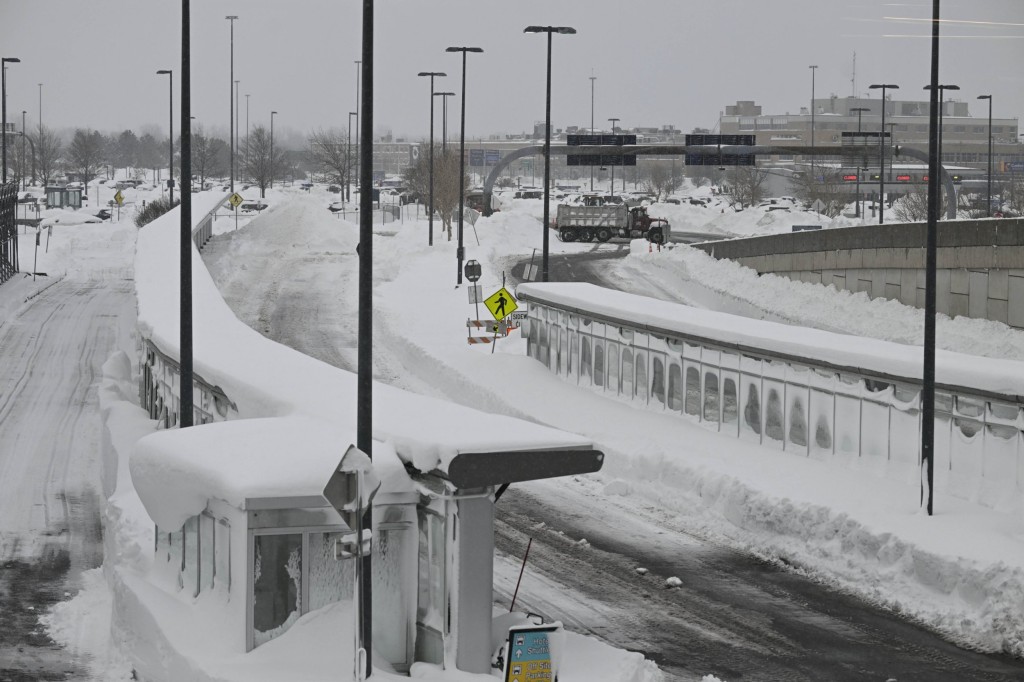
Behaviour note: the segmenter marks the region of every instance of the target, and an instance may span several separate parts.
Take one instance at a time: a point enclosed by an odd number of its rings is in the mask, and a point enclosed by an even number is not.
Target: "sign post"
[[[243,199],[237,192],[232,193],[228,200],[235,212],[235,230],[237,230],[238,224],[238,206],[242,203]]]
[[[124,199],[122,192],[119,190],[117,190],[114,196],[114,199],[116,203],[118,208],[117,212],[118,218],[118,223],[120,220],[120,207],[122,206]]]
[[[475,306],[475,310],[476,318],[479,319],[479,310],[478,306],[479,296],[479,286],[474,284],[481,278],[482,270],[480,263],[474,260],[468,260],[464,266],[464,274],[466,279],[472,284],[470,297]]]
[[[556,623],[551,625],[537,626],[515,626],[509,629],[503,680],[507,682],[555,682],[557,673],[557,657],[552,654],[562,634],[561,624]]]

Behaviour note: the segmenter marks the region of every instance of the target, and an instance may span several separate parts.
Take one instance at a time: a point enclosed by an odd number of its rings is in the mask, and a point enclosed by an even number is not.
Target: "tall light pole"
[[[885,122],[886,104],[886,89],[899,89],[899,86],[894,84],[871,84],[868,89],[882,89],[881,103],[882,107],[881,116],[880,138],[879,147],[880,167],[879,180],[880,184],[879,193],[879,224],[883,224],[884,220],[884,169],[885,171],[884,156]]]
[[[235,80],[234,120],[234,151],[232,156],[234,163],[234,175],[240,179],[240,170],[238,160],[238,156],[240,151],[239,146],[240,142],[239,123],[240,110],[239,103],[239,80]],[[234,188],[233,186],[234,180],[232,180],[232,192]]]
[[[861,170],[859,161],[856,171],[856,192],[855,217],[860,218],[861,214],[860,174]],[[860,133],[861,129],[862,113],[870,111],[870,108],[864,107],[854,107],[849,110],[857,113],[858,121],[857,132]]]
[[[270,152],[269,167],[270,176],[269,187],[272,188],[273,186],[274,173],[275,169],[274,148],[274,116],[276,116],[278,112],[272,110],[270,120]]]
[[[181,0],[181,40],[180,83],[181,103],[179,112],[181,131],[180,140],[182,188],[179,211],[179,261],[180,283],[179,340],[180,356],[179,409],[179,428],[192,427],[194,422],[193,397],[194,376],[193,362],[192,248],[191,177],[191,67],[190,44],[190,0]]]
[[[27,113],[24,109],[22,112],[22,141],[21,160],[19,166],[22,182],[22,186],[23,192],[26,188],[26,174],[25,170],[27,165],[26,160],[25,148],[26,136],[26,126],[25,122]]]
[[[446,48],[446,52],[462,52],[462,82],[460,128],[460,171],[458,183],[459,193],[458,234],[457,259],[457,285],[462,285],[464,253],[463,239],[465,184],[465,113],[466,91],[466,56],[468,52],[483,53],[482,47],[461,47],[454,46]]]
[[[237,94],[237,81],[234,80],[234,76],[233,65],[234,67],[233,33],[234,21],[238,19],[238,15],[229,15],[224,18],[230,22],[230,69],[229,92],[229,123],[230,145],[230,189],[233,194],[235,190],[235,162],[236,158],[235,137],[237,130],[235,120],[235,110]],[[236,92],[232,93],[232,87],[236,88]]]
[[[812,73],[812,78],[811,111],[811,144],[812,150],[815,145],[815,78],[817,65],[810,65],[809,68]],[[812,151],[811,159],[811,181],[809,189],[813,188],[816,182],[816,178],[814,168],[814,156]]]
[[[594,97],[596,76],[590,76],[591,86],[591,119],[590,134],[594,135],[594,127],[595,123],[594,118]],[[591,162],[590,167],[591,178],[590,179],[590,189],[592,193],[594,190],[594,167]]]
[[[614,161],[609,164],[611,176],[610,179],[610,193],[613,197],[615,195],[614,170],[615,164]],[[613,118],[615,117],[607,119],[611,124],[611,131],[614,136],[616,133],[617,127],[616,125],[620,118]],[[624,170],[623,175],[624,177]]]
[[[362,60],[355,60],[357,78],[356,83],[356,97],[355,122],[357,131],[359,131],[359,120],[361,101],[361,80],[362,68],[361,70]],[[362,190],[361,175],[360,170],[361,166],[360,162],[361,158],[360,153],[360,135],[357,134],[356,143],[356,162],[357,180],[356,184]]]
[[[442,72],[419,72],[417,76],[430,78],[430,119],[428,177],[429,190],[428,205],[428,245],[432,246],[433,242],[434,191],[434,179],[433,175],[434,161],[434,156],[433,152],[434,148],[433,134],[434,128],[434,81],[435,77],[444,77],[447,75]]]
[[[576,30],[572,27],[562,26],[528,26],[523,31],[529,33],[547,33],[547,63],[545,121],[545,138],[544,151],[545,169],[544,190],[542,256],[542,281],[546,283],[549,279],[548,257],[549,247],[549,226],[550,170],[551,104],[551,72],[552,38],[553,33],[566,34],[575,34]]]
[[[992,218],[992,159],[993,155],[992,120],[992,95],[981,95],[976,98],[980,100],[988,100],[988,140],[987,163],[987,217]]]
[[[442,153],[446,152],[447,124],[447,98],[456,94],[453,92],[435,92],[433,96],[442,98]]]
[[[173,70],[159,70],[155,73],[159,75],[168,75],[169,79],[169,177],[167,181],[167,185],[169,189],[169,200],[171,205],[173,205],[173,190],[174,186],[173,175],[173,82]]]
[[[38,83],[38,87],[39,93],[38,97],[39,103],[38,109],[39,117],[39,124],[40,130],[42,127],[42,93],[43,83]]]
[[[3,184],[7,182],[7,132],[6,101],[6,63],[19,63],[21,60],[15,57],[5,57],[0,59],[0,72],[2,72],[0,90],[2,90],[2,122],[2,128],[0,128],[0,137],[2,137],[2,164],[3,166],[2,179]]]
[[[346,157],[346,167],[344,175],[344,181],[345,185],[344,190],[345,201],[350,201],[351,197],[351,172],[354,165],[352,155],[352,145],[351,141],[352,125],[352,118],[357,116],[357,112],[349,112],[348,127],[348,135]]]

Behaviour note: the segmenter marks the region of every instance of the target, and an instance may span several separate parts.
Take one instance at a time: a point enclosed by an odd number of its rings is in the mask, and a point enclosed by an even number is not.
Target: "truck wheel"
[[[648,235],[648,240],[652,243],[660,245],[664,243],[664,234],[660,228],[657,228],[649,230]]]
[[[608,241],[612,238],[612,233],[610,229],[606,227],[597,228],[596,234],[598,241],[603,243]]]
[[[560,237],[563,242],[574,242],[577,238],[577,234],[575,229],[569,228],[563,228],[560,232]]]
[[[593,241],[594,237],[594,231],[590,228],[582,228],[580,232],[580,241],[582,242],[589,243]]]

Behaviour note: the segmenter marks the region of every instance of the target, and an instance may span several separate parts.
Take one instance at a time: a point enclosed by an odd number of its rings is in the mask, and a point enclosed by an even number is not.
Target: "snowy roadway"
[[[63,679],[80,674],[81,661],[49,641],[37,619],[49,605],[78,590],[82,571],[99,566],[103,561],[100,518],[103,505],[100,456],[101,425],[95,388],[101,367],[112,351],[125,344],[125,335],[134,325],[134,290],[131,275],[132,231],[113,232],[109,225],[100,228],[78,227],[79,233],[65,244],[66,255],[74,255],[71,272],[52,272],[33,281],[19,274],[0,288],[0,449],[0,679]],[[31,235],[21,238],[21,264],[32,263]],[[123,268],[111,267],[111,262],[125,264]]]

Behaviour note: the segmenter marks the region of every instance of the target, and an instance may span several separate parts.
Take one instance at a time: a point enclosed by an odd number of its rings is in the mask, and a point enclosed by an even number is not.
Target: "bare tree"
[[[81,129],[77,129],[71,143],[68,148],[66,161],[69,168],[80,174],[85,188],[85,195],[88,196],[88,182],[94,178],[103,162],[106,146],[106,141],[103,135],[97,131],[88,131]]]
[[[56,133],[45,126],[40,126],[38,133],[35,140],[36,162],[39,175],[44,187],[49,186],[50,179],[56,174],[62,150],[62,141]]]
[[[816,178],[812,177],[808,171],[793,176],[790,181],[794,194],[808,205],[821,201],[820,213],[832,218],[839,216],[846,205],[852,197],[848,190],[848,184],[843,179],[843,174],[840,169],[832,166],[819,165],[814,168]]]
[[[223,175],[225,169],[225,159],[229,153],[227,143],[220,139],[206,136],[201,127],[197,126],[197,132],[193,133],[191,138],[192,172],[199,175],[200,187],[204,187],[207,176],[214,176]]]
[[[260,125],[253,128],[246,143],[243,153],[247,160],[243,163],[246,174],[260,187],[261,197],[265,197],[266,189],[277,175],[282,167],[283,152],[278,146],[271,150],[271,143],[269,130]]]
[[[928,220],[928,186],[924,184],[912,186],[904,196],[894,202],[892,206],[892,214],[899,222],[922,222]],[[940,200],[939,217],[940,221],[945,215],[949,206],[945,192],[940,191]]]
[[[433,156],[433,184],[434,210],[438,212],[448,236],[448,241],[452,240],[452,220],[459,203],[459,180],[460,166],[458,153],[452,148],[442,151],[441,146],[435,145]],[[426,152],[422,151],[417,161],[407,169],[404,175],[408,187],[426,199],[430,194],[430,155],[428,146]],[[469,184],[465,177],[461,186],[465,190]]]
[[[659,201],[678,189],[682,184],[682,175],[677,170],[674,163],[666,161],[653,161],[644,164],[645,178],[643,182],[644,190],[654,194],[655,201]]]
[[[737,166],[726,172],[726,180],[732,189],[732,198],[744,208],[757,204],[763,197],[764,193],[763,187],[768,177],[767,169],[751,166]]]
[[[310,135],[310,155],[315,171],[324,175],[329,183],[337,184],[343,187],[350,185],[354,159],[353,147],[349,146],[348,131],[318,129]]]

